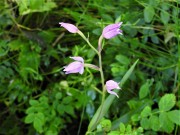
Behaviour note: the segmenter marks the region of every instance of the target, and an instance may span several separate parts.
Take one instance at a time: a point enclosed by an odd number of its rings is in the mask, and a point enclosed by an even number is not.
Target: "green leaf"
[[[138,133],[143,133],[143,131],[144,131],[142,127],[139,127],[137,130]]]
[[[147,23],[151,22],[154,16],[155,12],[153,7],[149,5],[146,7],[145,6],[144,13],[144,18]]]
[[[36,114],[35,115],[33,125],[36,130],[40,133],[44,132],[43,131],[43,126],[45,121],[45,117],[43,113],[39,112]]]
[[[55,98],[56,96],[57,101],[58,100],[62,98],[62,93],[61,92],[57,92]]]
[[[168,111],[174,107],[176,100],[176,98],[174,94],[167,94],[163,96],[160,100],[158,104],[160,111]]]
[[[139,98],[141,99],[147,96],[149,92],[149,85],[148,80],[146,83],[141,86],[139,93]]]
[[[124,124],[122,123],[121,122],[119,126],[120,130],[120,133],[125,133],[126,128]]]
[[[140,119],[140,114],[134,114],[131,118],[132,121],[139,121]]]
[[[170,14],[166,11],[161,11],[160,16],[163,23],[166,24],[169,22],[170,18]]]
[[[149,122],[150,120],[150,125],[151,129],[155,130],[153,131],[158,131],[160,127],[159,126],[160,122],[159,124],[159,118],[156,116],[152,115],[151,117],[150,115]]]
[[[19,7],[19,11],[21,15],[23,15],[35,12],[39,12],[50,11],[51,9],[56,7],[57,6],[54,2],[48,1],[47,2],[44,0],[29,0],[31,1],[27,0],[16,0],[17,3]]]
[[[69,114],[71,115],[75,115],[74,110],[74,108],[72,106],[68,105],[66,106],[64,106],[64,111]]]
[[[127,57],[123,55],[120,54],[116,56],[115,59],[123,65],[129,65],[130,63],[130,59]]]
[[[151,115],[151,107],[147,106],[146,106],[141,113],[141,117],[146,117],[150,115]]]
[[[107,134],[109,135],[122,135],[118,132],[120,131],[111,131],[111,132]]]
[[[140,123],[144,130],[145,129],[150,129],[150,123],[149,119],[145,117],[146,118],[142,118],[140,122]]]
[[[170,120],[174,123],[178,125],[180,125],[180,110],[172,110],[174,111],[167,112],[167,113],[169,120]]]
[[[25,118],[25,123],[27,123],[28,124],[33,122],[34,120],[35,114],[33,113],[28,114]]]
[[[33,113],[37,111],[37,108],[33,106],[31,107],[29,107],[26,111],[27,114],[29,114]]]
[[[68,96],[62,99],[64,100],[62,101],[64,105],[65,104],[70,104],[72,101],[72,97],[70,96]]]
[[[99,122],[107,112],[112,103],[115,98],[115,96],[113,95],[109,95],[104,102],[97,110],[89,124],[88,129],[88,131],[90,131],[94,130]],[[138,61],[137,59],[135,62],[126,73],[123,77],[120,84],[122,86],[126,81],[129,77],[133,71]],[[118,92],[118,90],[115,90],[115,92]]]
[[[174,127],[174,126],[173,122],[170,121],[168,117],[168,113],[166,112],[161,112],[159,116],[160,127],[164,130],[162,131],[168,132],[166,133],[171,133],[173,131]]]
[[[132,126],[128,124],[126,128],[126,132],[129,133],[133,132],[132,131]]]
[[[107,119],[105,119],[101,121],[100,124],[104,130],[105,132],[109,132],[111,129],[111,121]]]
[[[31,106],[35,106],[39,104],[40,103],[36,100],[30,100],[29,103]]]
[[[9,46],[11,51],[15,51],[20,49],[23,44],[20,40],[16,39],[18,40],[14,40],[8,43],[8,47]]]

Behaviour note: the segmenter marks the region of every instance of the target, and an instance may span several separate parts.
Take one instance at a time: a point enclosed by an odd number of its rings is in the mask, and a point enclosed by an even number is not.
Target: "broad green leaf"
[[[146,83],[141,86],[139,93],[139,98],[141,99],[147,96],[149,92],[149,85],[148,80]]]
[[[141,113],[141,117],[146,117],[150,115],[151,115],[151,107],[147,106],[146,106]]]
[[[89,124],[88,129],[88,131],[90,131],[94,130],[99,122],[107,112],[112,103],[115,98],[115,96],[113,95],[109,95],[106,99],[102,105],[101,103],[101,105],[97,110]],[[133,71],[138,61],[137,59],[136,61],[130,68],[123,77],[120,84],[122,86],[126,81],[129,77]],[[118,90],[115,90],[115,92],[118,92]]]
[[[105,119],[101,121],[100,124],[105,132],[109,132],[111,129],[111,121],[107,119]]]
[[[167,94],[163,96],[160,100],[158,104],[160,111],[168,111],[174,107],[176,100],[176,98],[174,94]]]
[[[43,126],[45,121],[45,117],[43,113],[39,112],[36,114],[35,115],[33,125],[36,130],[40,133],[44,132],[43,131]]]
[[[149,119],[150,123],[151,130],[152,128],[154,131],[158,131],[160,128],[159,123],[160,125],[159,120],[159,118],[157,116],[153,115],[151,115]]]
[[[150,129],[150,123],[149,119],[145,117],[146,118],[142,118],[140,122],[140,123],[144,130],[145,129]]]
[[[139,121],[140,119],[140,114],[134,114],[131,118],[132,121]]]
[[[46,134],[44,135],[57,135],[59,133],[57,131],[50,130],[46,131]]]
[[[144,131],[142,127],[139,127],[137,130],[138,133],[143,133],[143,131]]]
[[[116,56],[115,59],[119,62],[124,65],[129,65],[130,63],[130,59],[127,57],[123,55],[120,54]]]
[[[149,5],[146,7],[145,6],[144,13],[144,18],[147,23],[150,23],[152,20],[154,16],[155,12],[153,7]]]
[[[106,135],[123,135],[119,133],[119,131],[112,131]],[[102,134],[103,134],[103,133],[102,132]]]
[[[93,117],[95,111],[95,107],[94,104],[90,103],[89,102],[86,106],[86,113],[91,117]]]
[[[122,123],[121,122],[119,126],[120,130],[120,133],[125,133],[126,128],[124,124]]]
[[[33,113],[37,111],[37,108],[33,106],[31,107],[29,107],[26,111],[27,114],[29,114]]]
[[[74,108],[72,106],[68,105],[66,106],[64,106],[64,111],[69,114],[71,115],[75,115],[74,110]]]
[[[57,92],[55,98],[56,96],[57,101],[58,100],[62,98],[62,93],[61,92]]]
[[[36,10],[41,8],[44,3],[44,0],[31,0],[27,3],[29,3],[29,8],[32,9]]]
[[[174,123],[178,125],[180,125],[180,110],[175,110],[167,112],[168,118]]]
[[[126,128],[126,133],[131,133],[132,131],[132,126],[128,124]]]
[[[170,18],[170,14],[166,11],[161,11],[160,15],[161,19],[161,21],[165,24],[167,24],[169,22]]]
[[[159,0],[149,0],[148,3],[148,4],[152,6],[157,7],[161,1]]]
[[[28,124],[33,122],[34,120],[35,114],[33,113],[28,114],[25,118],[25,123],[29,123]]]
[[[21,15],[24,15],[35,12],[39,12],[50,11],[51,9],[56,7],[56,4],[54,2],[48,1],[47,2],[44,0],[16,0],[17,3],[19,7],[19,11]]]
[[[39,101],[35,100],[30,100],[29,103],[31,106],[34,106],[39,104]]]
[[[159,116],[160,128],[164,129],[162,130],[168,133],[171,133],[173,131],[174,127],[174,126],[173,122],[170,121],[168,117],[168,113],[166,112],[161,112]]]
[[[8,43],[8,47],[9,46],[11,51],[15,51],[20,49],[23,44],[23,42],[17,39],[18,40],[14,40]]]
[[[71,96],[68,96],[62,99],[64,100],[62,101],[64,105],[65,104],[70,104],[72,101],[73,100]]]

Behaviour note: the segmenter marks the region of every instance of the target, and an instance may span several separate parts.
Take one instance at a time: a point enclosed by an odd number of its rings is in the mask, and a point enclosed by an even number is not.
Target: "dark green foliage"
[[[65,22],[75,24],[87,37],[96,49],[99,36],[100,36],[104,27],[109,24],[122,21],[122,25],[123,35],[109,40],[103,40],[104,44],[102,53],[103,69],[105,76],[105,81],[111,79],[119,81],[122,87],[122,91],[118,91],[119,99],[114,100],[108,97],[105,102],[108,108],[103,108],[102,118],[96,123],[93,131],[86,134],[93,135],[124,135],[128,134],[135,135],[146,135],[169,134],[178,135],[180,132],[180,103],[179,99],[180,95],[180,43],[179,39],[180,29],[180,9],[179,11],[180,2],[176,0],[163,1],[159,0],[73,0],[0,0],[0,111],[0,134],[26,135],[39,134],[53,135],[62,134],[84,134],[87,130],[89,123],[95,114],[97,109],[101,103],[101,95],[97,92],[101,90],[101,82],[99,72],[86,68],[83,75],[75,74],[65,75],[62,70],[65,65],[72,61],[68,56],[79,56],[83,57],[86,63],[98,64],[97,56],[79,36],[68,32],[64,29],[59,27],[58,22]],[[129,69],[138,58],[138,63],[127,73]]]

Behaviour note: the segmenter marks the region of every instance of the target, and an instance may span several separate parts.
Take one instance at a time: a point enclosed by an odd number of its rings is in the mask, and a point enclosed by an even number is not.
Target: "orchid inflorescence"
[[[93,47],[90,43],[89,41],[84,35],[77,27],[72,24],[68,23],[60,22],[59,24],[71,33],[78,33],[88,44],[94,51],[98,54],[100,63],[99,67],[96,66],[92,64],[86,64],[84,63],[84,59],[81,57],[80,56],[70,57],[71,59],[75,60],[75,61],[64,67],[65,74],[78,73],[83,74],[84,70],[84,67],[87,67],[92,68],[96,70],[99,70],[101,75],[102,84],[103,88],[103,94],[105,94],[104,90],[106,89],[108,93],[116,96],[119,97],[114,91],[111,90],[118,89],[122,89],[119,87],[119,83],[115,82],[116,81],[110,80],[106,81],[105,87],[104,84],[104,77],[102,69],[101,57],[102,43],[103,38],[108,39],[110,39],[120,34],[122,35],[122,30],[118,29],[121,27],[122,23],[122,22],[117,23],[106,26],[103,30],[102,34],[99,39],[98,46],[98,50]]]

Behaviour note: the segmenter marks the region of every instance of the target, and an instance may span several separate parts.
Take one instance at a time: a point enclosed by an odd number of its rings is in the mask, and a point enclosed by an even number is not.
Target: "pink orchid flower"
[[[112,24],[111,24],[107,26],[103,29],[102,36],[107,39],[113,38],[114,37],[119,34],[123,35],[122,34],[122,30],[118,29],[121,27],[122,23],[123,22],[118,22],[120,23]]]
[[[72,24],[68,23],[60,22],[59,24],[67,30],[72,33],[77,33],[79,30],[77,27]]]
[[[110,81],[107,81],[105,87],[106,85],[107,92],[116,96],[119,98],[119,96],[117,95],[118,94],[113,91],[111,90],[116,89],[121,89],[118,84],[118,83],[112,80],[108,80]]]
[[[76,61],[69,64],[70,65],[65,66],[63,71],[65,71],[65,74],[76,73],[78,73],[83,74],[84,70],[84,59],[82,57],[76,56],[78,57],[70,57],[70,58]]]

